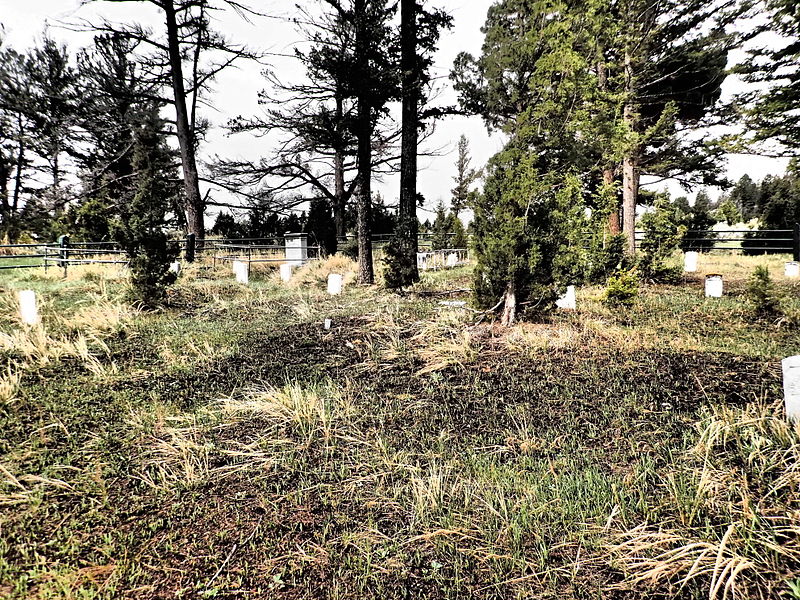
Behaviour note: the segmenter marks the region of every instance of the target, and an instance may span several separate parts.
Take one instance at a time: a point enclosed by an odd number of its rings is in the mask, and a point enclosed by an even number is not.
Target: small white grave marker
[[[446,264],[449,267],[453,267],[457,266],[458,262],[458,257],[457,253],[454,252],[447,255]]]
[[[800,356],[792,356],[782,360],[785,407],[787,417],[791,420],[800,420]]]
[[[241,261],[233,261],[233,271],[236,277],[237,283],[241,283],[247,285],[249,282],[249,278],[248,263]]]
[[[330,329],[332,324],[332,320],[330,318],[326,318],[324,321],[324,328],[325,330],[329,330]]]
[[[792,261],[785,263],[785,276],[788,278],[795,278],[800,277],[800,262]]]
[[[688,273],[693,273],[697,271],[698,257],[698,252],[692,251],[687,251],[684,255],[684,271]]]
[[[576,310],[576,295],[575,286],[568,286],[565,294],[556,301],[556,305],[558,308]]]
[[[327,290],[330,295],[336,295],[341,294],[343,285],[343,276],[340,274],[335,274],[331,273],[328,277]]]
[[[280,275],[281,281],[286,282],[290,282],[292,275],[293,265],[291,264],[285,263],[280,265]]]
[[[180,275],[181,269],[181,264],[179,261],[175,261],[170,264],[169,270],[170,272],[174,272],[176,275]]]
[[[723,296],[723,277],[719,274],[707,274],[705,280],[705,297],[714,297],[718,298]]]
[[[18,294],[21,320],[27,325],[35,325],[39,323],[39,316],[38,312],[35,292],[32,290],[21,290]]]

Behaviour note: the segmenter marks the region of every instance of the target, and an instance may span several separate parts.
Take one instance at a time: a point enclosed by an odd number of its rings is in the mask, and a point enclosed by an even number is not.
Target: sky
[[[160,21],[157,11],[146,3],[96,1],[81,6],[81,0],[0,0],[0,23],[4,25],[6,44],[19,50],[33,46],[46,30],[51,37],[64,42],[73,50],[91,44],[91,34],[71,31],[60,26],[62,22],[74,22],[81,19],[95,20],[99,14],[112,21],[125,22],[135,21],[158,26]],[[263,67],[253,63],[240,63],[237,68],[224,71],[215,82],[211,107],[203,111],[213,126],[200,151],[200,160],[213,156],[254,159],[269,155],[275,140],[243,135],[227,136],[224,126],[229,119],[238,116],[254,116],[264,109],[258,105],[258,92],[266,86],[261,73]],[[480,167],[503,146],[503,137],[498,134],[489,136],[480,117],[448,117],[438,123],[434,134],[426,143],[428,149],[439,149],[439,156],[419,157],[418,191],[427,199],[419,218],[430,218],[437,201],[449,199],[455,174],[456,144],[461,133],[468,137],[474,167]],[[491,0],[438,0],[431,3],[449,12],[454,17],[454,28],[442,34],[433,69],[441,90],[438,103],[454,104],[457,99],[446,78],[456,55],[463,50],[479,55],[483,38],[481,31]],[[282,77],[296,77],[300,71],[297,61],[280,55],[291,55],[297,45],[303,46],[303,40],[294,25],[281,19],[260,19],[250,24],[231,14],[218,21],[216,28],[224,32],[228,38],[271,54],[267,59],[271,70]],[[758,181],[768,174],[782,174],[788,160],[748,156],[730,156],[728,163],[728,177],[734,181],[746,173]],[[251,4],[264,13],[281,17],[291,17],[296,3],[284,0],[261,0]],[[398,177],[388,177],[374,184],[390,205],[396,203],[399,187]],[[655,189],[667,188],[675,195],[686,195],[676,182],[659,183]],[[742,83],[729,77],[723,89],[726,95],[741,89]],[[212,197],[218,201],[229,202],[231,197],[221,191],[212,191]],[[709,190],[713,198],[721,191]],[[693,196],[699,189],[694,189],[689,192]]]

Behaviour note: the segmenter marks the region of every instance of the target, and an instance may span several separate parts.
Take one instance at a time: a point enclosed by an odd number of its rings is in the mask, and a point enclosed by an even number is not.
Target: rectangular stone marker
[[[565,294],[556,301],[556,305],[558,308],[574,310],[576,309],[576,293],[575,286],[568,286]]]
[[[280,277],[283,282],[290,282],[292,275],[293,265],[286,263],[280,265]]]
[[[326,318],[324,322],[324,328],[325,330],[329,330],[330,329],[332,324],[332,320],[330,318]]]
[[[286,260],[295,265],[303,265],[308,259],[308,238],[307,234],[301,233],[293,233],[284,235],[285,253]]]
[[[327,290],[330,295],[336,295],[341,294],[343,285],[343,276],[340,274],[336,274],[330,273],[328,279],[327,286]]]
[[[458,257],[457,253],[453,252],[454,253],[449,253],[447,256],[446,265],[449,267],[453,267],[457,266],[458,262]]]
[[[233,261],[233,271],[235,275],[237,282],[247,285],[249,282],[249,278],[248,263],[241,261]]]
[[[785,276],[788,278],[795,278],[800,277],[800,262],[792,261],[785,263]]]
[[[40,322],[37,305],[35,292],[32,290],[21,290],[18,294],[20,309],[21,321],[27,325],[35,325]]]
[[[181,264],[179,261],[175,261],[170,264],[169,270],[170,272],[174,272],[176,275],[180,275],[181,269]]]
[[[782,360],[785,407],[787,418],[794,420],[800,420],[800,356],[792,356]]]
[[[723,293],[723,279],[722,275],[716,274],[707,274],[705,280],[705,297],[722,297]]]
[[[697,271],[698,257],[698,252],[693,251],[689,251],[684,254],[684,272],[688,272],[693,273]]]

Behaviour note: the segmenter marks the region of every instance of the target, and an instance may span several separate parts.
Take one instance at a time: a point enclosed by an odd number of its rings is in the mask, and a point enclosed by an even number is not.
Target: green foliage
[[[639,279],[635,270],[622,271],[608,278],[605,291],[602,299],[605,304],[612,305],[632,306],[639,293]]]
[[[417,252],[416,233],[405,219],[398,226],[396,234],[384,248],[384,262],[387,267],[384,273],[384,280],[387,288],[396,290],[414,283],[419,280],[419,276],[416,261]],[[413,244],[413,248],[405,247],[409,243]]]
[[[518,136],[489,162],[484,192],[476,201],[475,210],[473,246],[477,262],[474,272],[474,295],[478,305],[486,309],[494,305],[512,288],[518,302],[531,300],[540,309],[550,308],[556,297],[554,261],[564,246],[559,223],[561,216],[551,179],[543,177],[536,167],[537,158],[523,142],[522,136]]]
[[[675,201],[676,207],[679,212],[680,223],[685,227],[686,231],[681,242],[681,248],[685,250],[707,251],[713,248],[716,233],[710,231],[718,221],[712,213],[710,196],[702,189],[696,196],[694,204],[690,206],[686,198],[680,198]]]
[[[728,226],[732,226],[743,221],[743,217],[736,203],[730,197],[723,198],[718,207],[714,218],[719,222],[725,222]]]
[[[115,236],[130,258],[131,279],[134,298],[147,308],[154,308],[163,302],[167,288],[175,279],[175,274],[169,271],[169,265],[177,254],[177,247],[169,244],[164,229],[166,213],[171,203],[170,198],[177,192],[170,177],[174,177],[171,153],[162,135],[163,124],[155,107],[147,114],[145,121],[136,132],[133,164],[136,175],[136,189],[130,204],[121,208],[122,218]]]
[[[656,282],[668,282],[677,280],[681,274],[681,266],[670,266],[669,261],[681,244],[685,231],[685,225],[681,225],[681,215],[669,201],[668,197],[662,195],[656,202],[653,210],[645,214],[641,220],[641,225],[644,232],[644,237],[640,244],[640,254],[638,266],[641,275],[644,279]]]
[[[775,288],[775,286],[769,274],[769,270],[764,266],[757,266],[749,280],[747,285],[746,292],[747,297],[752,306],[754,314],[758,317],[774,317],[782,314],[780,303],[780,298]]]
[[[246,237],[243,225],[237,221],[235,217],[232,214],[220,211],[211,230],[211,234],[219,236],[225,239],[233,239]]]
[[[329,203],[321,199],[315,199],[310,202],[309,211],[304,226],[303,231],[309,234],[309,241],[311,245],[319,245],[324,255],[331,255],[335,253],[337,248],[337,238],[335,225]]]
[[[107,241],[113,239],[113,230],[117,212],[117,207],[106,199],[100,198],[90,198],[79,205],[71,214],[71,233],[76,240],[93,241]]]

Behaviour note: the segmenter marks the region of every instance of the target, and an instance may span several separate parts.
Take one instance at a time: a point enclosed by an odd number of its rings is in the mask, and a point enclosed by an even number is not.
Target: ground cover
[[[645,286],[631,309],[603,305],[601,288],[579,289],[579,309],[503,330],[467,308],[442,306],[440,300],[468,299],[469,267],[427,274],[417,288],[403,297],[349,285],[342,296],[327,296],[324,284],[328,271],[347,272],[351,265],[341,259],[302,270],[288,286],[264,267],[256,271],[247,287],[235,284],[224,266],[198,265],[186,269],[165,310],[146,314],[125,303],[125,281],[115,268],[80,267],[62,281],[56,273],[4,273],[0,310],[0,347],[3,356],[0,420],[0,597],[17,598],[800,598],[800,432],[783,419],[779,359],[799,352],[800,340],[790,319],[756,319],[743,293],[755,264],[769,264],[789,316],[800,310],[800,285],[783,277],[780,258],[701,257],[701,270],[726,275],[726,298],[704,299],[700,273],[672,286]],[[15,317],[14,289],[34,288],[42,301],[43,326],[25,329]]]

